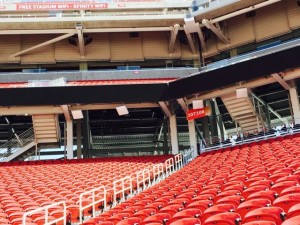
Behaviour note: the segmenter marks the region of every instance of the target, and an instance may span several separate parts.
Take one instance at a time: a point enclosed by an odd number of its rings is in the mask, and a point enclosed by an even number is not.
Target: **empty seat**
[[[121,221],[116,224],[117,225],[134,225],[139,224],[143,221],[139,218],[137,217],[130,217],[132,218],[128,218]]]
[[[200,201],[193,202],[189,204],[186,208],[194,208],[199,209],[203,212],[209,207],[213,205],[213,202],[209,200],[198,200]]]
[[[227,212],[225,213],[220,213],[212,216],[206,219],[204,223],[202,224],[207,225],[216,225],[221,224],[219,225],[224,224],[231,225],[237,225],[241,224],[241,218],[239,214],[231,212]]]
[[[207,208],[209,209],[206,209],[201,217],[201,221],[203,222],[208,218],[216,214],[222,213],[225,212],[234,212],[235,210],[235,206],[231,204],[220,204]]]
[[[294,217],[296,216],[300,216],[300,203],[297,204],[292,206],[288,211],[288,218]]]
[[[201,223],[199,219],[195,218],[183,218],[185,219],[181,219],[171,222],[171,224],[169,225],[201,225]]]
[[[243,220],[244,223],[248,222],[257,221],[269,221],[274,222],[277,224],[281,224],[285,219],[286,214],[285,213],[282,208],[276,207],[265,207],[261,208],[255,209],[246,214]]]
[[[157,222],[155,223],[160,223],[167,224],[165,223],[171,219],[171,216],[169,214],[165,213],[157,213],[157,214],[150,216],[144,219],[143,224],[147,224]]]
[[[185,209],[173,215],[172,220],[172,221],[185,218],[196,218],[200,217],[202,213],[201,210],[194,208],[188,208],[190,209]]]
[[[270,205],[272,203],[267,199],[254,199],[252,200],[248,200],[240,204],[237,208],[236,212],[240,214],[242,218],[249,212],[255,209],[265,207]]]
[[[253,222],[243,223],[243,225],[276,225],[276,223],[269,221],[255,221]]]
[[[290,194],[282,196],[277,198],[273,203],[274,206],[280,207],[286,212],[290,211],[289,210],[292,206],[297,204],[300,203],[300,193],[293,193],[295,194]]]
[[[297,216],[290,218],[283,222],[282,225],[300,225],[300,216]]]

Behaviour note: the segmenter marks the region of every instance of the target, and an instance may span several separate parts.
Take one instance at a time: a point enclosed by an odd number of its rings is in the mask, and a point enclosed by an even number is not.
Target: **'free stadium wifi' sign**
[[[19,3],[21,4],[16,4],[16,10],[63,10],[82,9],[101,9],[108,8],[108,4],[106,3],[25,3]]]

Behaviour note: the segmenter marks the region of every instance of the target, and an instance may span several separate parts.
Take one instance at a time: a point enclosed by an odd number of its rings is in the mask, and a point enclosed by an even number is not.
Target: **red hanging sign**
[[[201,118],[206,116],[210,114],[209,113],[210,111],[208,107],[204,107],[206,108],[201,108],[189,110],[186,112],[187,120],[193,120],[197,118]]]

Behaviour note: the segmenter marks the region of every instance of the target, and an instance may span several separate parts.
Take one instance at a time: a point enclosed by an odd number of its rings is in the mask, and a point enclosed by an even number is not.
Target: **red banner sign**
[[[77,10],[81,9],[85,10],[90,9],[103,9],[108,8],[108,3],[62,3],[19,3],[21,4],[16,4],[16,10],[62,10]]]
[[[187,120],[193,120],[195,119],[204,117],[208,115],[210,110],[209,109],[208,107],[204,107],[206,108],[202,108],[189,110],[186,112]]]

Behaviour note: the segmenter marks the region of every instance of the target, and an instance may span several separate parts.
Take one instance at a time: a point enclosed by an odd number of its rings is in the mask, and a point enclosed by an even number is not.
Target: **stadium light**
[[[126,106],[124,105],[122,106],[120,106],[116,107],[116,109],[118,113],[119,116],[128,115],[129,113],[129,112]]]
[[[83,119],[83,115],[82,110],[73,110],[71,111],[72,115],[72,116],[74,120],[79,119]]]

